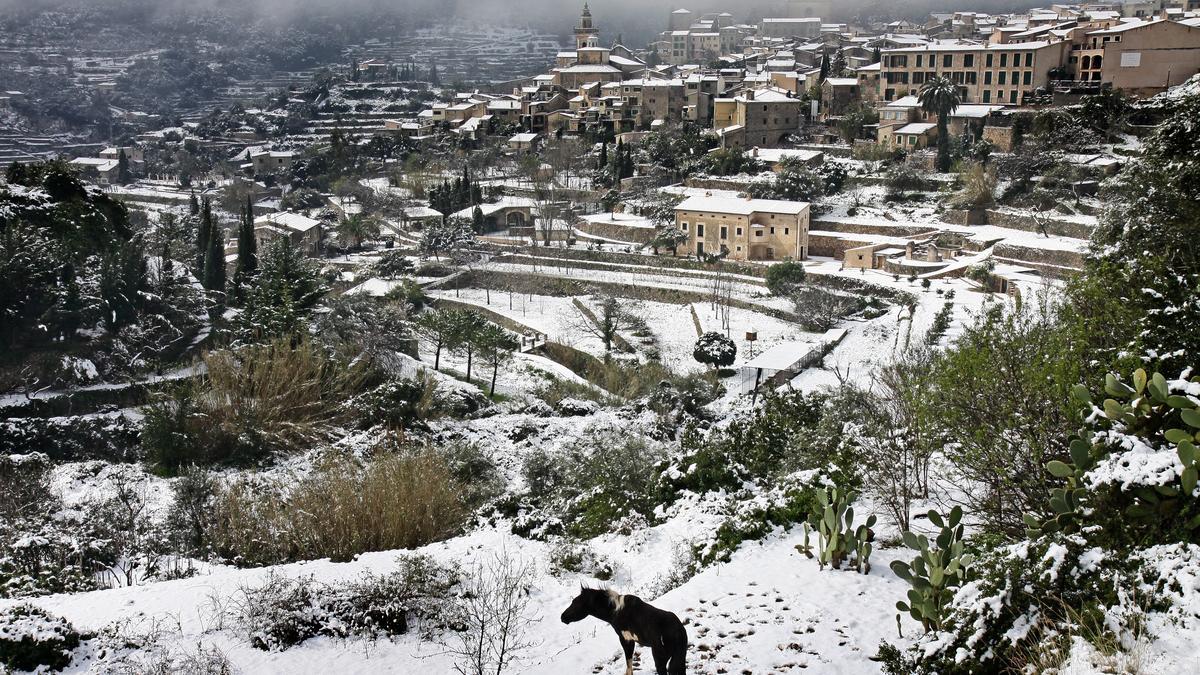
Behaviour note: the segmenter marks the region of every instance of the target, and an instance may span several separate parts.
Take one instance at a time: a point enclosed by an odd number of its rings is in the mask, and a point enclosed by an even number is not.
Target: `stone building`
[[[809,203],[772,200],[698,196],[686,199],[675,208],[676,227],[687,234],[686,253],[699,255],[714,254],[727,250],[729,259],[741,261],[758,260],[806,259],[808,254],[808,235],[810,216]]]

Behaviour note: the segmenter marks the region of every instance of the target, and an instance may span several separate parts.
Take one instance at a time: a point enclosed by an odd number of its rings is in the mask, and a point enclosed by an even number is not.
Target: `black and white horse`
[[[581,592],[561,616],[562,622],[569,624],[591,616],[609,623],[618,635],[626,660],[626,675],[633,675],[632,660],[635,644],[651,647],[657,675],[684,675],[687,646],[687,633],[681,621],[674,613],[656,608],[633,595],[623,595],[611,590],[581,588]]]

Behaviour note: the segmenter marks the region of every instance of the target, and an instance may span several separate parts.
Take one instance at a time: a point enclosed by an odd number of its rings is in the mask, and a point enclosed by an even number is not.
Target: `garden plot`
[[[748,360],[751,346],[745,339],[747,332],[755,332],[758,336],[752,347],[755,355],[782,342],[795,341],[816,342],[819,335],[804,331],[797,324],[768,315],[739,308],[721,306],[714,309],[711,303],[703,302],[692,304],[704,331],[726,334],[733,339],[738,348],[736,365]],[[729,328],[728,333],[722,324],[722,315],[726,311],[729,315]]]
[[[477,288],[466,288],[457,290],[436,290],[429,292],[432,297],[443,298],[477,306],[500,314],[535,331],[545,334],[549,340],[575,348],[598,357],[604,356],[604,346],[601,340],[585,328],[582,316],[570,297],[562,297],[518,294],[501,291],[490,291],[490,304],[488,300],[489,291]]]

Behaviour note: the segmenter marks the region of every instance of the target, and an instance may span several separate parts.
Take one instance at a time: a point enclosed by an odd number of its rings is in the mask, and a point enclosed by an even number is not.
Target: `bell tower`
[[[598,35],[599,31],[593,25],[592,16],[587,3],[585,2],[581,16],[579,25],[574,29],[576,44],[576,49],[598,46]]]

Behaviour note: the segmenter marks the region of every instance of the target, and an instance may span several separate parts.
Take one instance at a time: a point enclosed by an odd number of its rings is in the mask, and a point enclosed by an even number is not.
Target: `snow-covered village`
[[[1135,0],[1038,5],[1036,0],[846,0],[462,0],[0,0],[0,674],[443,674],[1187,674],[1200,669],[1200,0]]]

